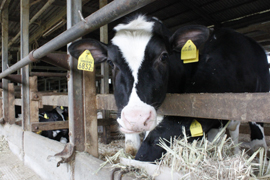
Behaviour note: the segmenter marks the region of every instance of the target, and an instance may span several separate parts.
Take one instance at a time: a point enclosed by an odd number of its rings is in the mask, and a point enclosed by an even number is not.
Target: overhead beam
[[[200,8],[195,4],[194,3],[194,2],[187,0],[182,0],[182,3],[186,6],[193,10],[193,11],[204,19],[208,22],[210,23],[208,24],[212,24],[217,26],[221,24],[215,20],[215,18],[208,14],[206,11],[202,10],[202,8]]]

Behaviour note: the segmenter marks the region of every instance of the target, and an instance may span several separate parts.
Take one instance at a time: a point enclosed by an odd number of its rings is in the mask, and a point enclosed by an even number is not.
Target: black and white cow
[[[180,57],[180,51],[184,44],[188,39],[192,40],[200,50],[200,59],[198,63],[183,65],[186,72],[186,78],[185,93],[200,93],[245,92],[269,92],[269,75],[268,64],[264,50],[254,41],[232,30],[224,28],[213,31],[212,32],[205,27],[204,26],[192,26],[194,25],[181,28],[171,37],[171,42],[177,56]],[[171,136],[178,136],[182,133],[176,134],[175,131],[183,126],[187,128],[185,123],[179,123],[174,125],[176,126],[169,125],[171,122],[167,120],[162,123],[152,131],[149,134],[142,144],[135,158],[135,159],[143,161],[153,161],[161,157],[164,150],[155,143],[160,137],[167,139]],[[252,122],[250,123],[251,133],[251,141],[250,146],[252,150],[256,150],[259,147],[267,147],[264,137],[264,132],[262,124]],[[228,127],[231,136],[236,144],[238,143],[239,127],[240,123],[236,121],[232,121]],[[202,123],[202,127],[207,127],[212,123],[217,123],[216,119],[212,121],[209,119]],[[170,130],[165,133],[158,135],[157,131],[160,132],[162,131],[171,126]],[[187,121],[185,117],[180,117],[176,120],[180,122]],[[235,152],[236,154],[240,148],[236,148]],[[149,152],[153,153],[150,156]],[[203,131],[206,133],[209,131]],[[214,126],[210,128],[215,128]]]
[[[251,40],[237,33],[226,29],[215,32],[212,32],[205,27],[201,26],[195,26],[185,29],[180,29],[172,36],[163,24],[158,19],[141,15],[137,15],[116,26],[114,29],[116,32],[110,44],[106,45],[98,41],[91,39],[83,39],[72,43],[69,47],[69,51],[72,56],[77,58],[87,49],[90,51],[96,63],[101,63],[106,61],[113,65],[114,94],[118,111],[118,118],[117,120],[120,125],[120,131],[124,133],[126,140],[125,144],[126,152],[134,155],[140,146],[139,133],[153,130],[157,124],[157,115],[156,111],[163,101],[167,93],[204,92],[267,92],[269,79],[268,67],[265,55],[263,49]],[[191,39],[200,50],[200,59],[198,63],[184,65],[180,59],[180,52],[182,47],[188,39]],[[265,140],[260,137],[258,141],[264,141],[258,144],[265,146]],[[252,124],[256,128],[262,128],[258,124]]]
[[[66,107],[60,108],[62,107],[57,106],[57,107],[50,111],[39,114],[39,122],[45,122],[62,121],[66,121],[68,118],[68,108]],[[68,129],[61,129],[59,130],[52,130],[37,132],[40,134],[51,139],[65,143],[69,142],[69,133]]]

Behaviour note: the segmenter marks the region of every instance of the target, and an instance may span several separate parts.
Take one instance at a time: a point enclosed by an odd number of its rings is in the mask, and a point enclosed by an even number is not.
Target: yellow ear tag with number
[[[63,106],[60,107],[62,111],[63,109],[64,111],[64,107]]]
[[[181,53],[181,59],[182,59],[184,64],[187,63],[198,62],[199,60],[199,50],[197,50],[196,45],[190,40],[188,40],[182,48]]]
[[[79,57],[78,60],[78,64],[77,69],[82,70],[93,72],[94,70],[94,58],[92,56],[90,51],[89,50],[85,50]]]
[[[44,117],[45,119],[49,119],[49,118],[45,112]]]
[[[203,134],[203,130],[201,124],[195,119],[194,119],[190,126],[190,128],[191,136],[194,137],[202,136]]]

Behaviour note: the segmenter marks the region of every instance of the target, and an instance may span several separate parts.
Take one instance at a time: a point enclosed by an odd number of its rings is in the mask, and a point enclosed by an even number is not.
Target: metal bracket
[[[67,163],[74,160],[75,154],[75,146],[73,144],[69,143],[67,143],[64,148],[61,152],[56,154],[53,156],[48,156],[48,160],[54,159],[58,160],[57,165],[57,167],[59,167],[61,163]]]

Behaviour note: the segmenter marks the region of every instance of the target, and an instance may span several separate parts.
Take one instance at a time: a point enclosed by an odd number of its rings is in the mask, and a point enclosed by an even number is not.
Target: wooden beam
[[[22,100],[20,99],[15,99],[14,101],[14,105],[21,106],[22,106]]]
[[[15,97],[14,90],[14,85],[13,83],[9,83],[8,86],[8,104],[9,102],[8,106],[9,104],[8,109],[8,119],[7,119],[9,123],[10,124],[14,124],[15,122],[15,108],[14,101]]]
[[[68,129],[69,125],[68,126],[68,121],[56,121],[52,122],[32,122],[31,125],[32,131],[49,130],[67,129]]]
[[[68,99],[68,95],[51,95],[47,96],[42,96],[42,103],[43,105],[56,106],[64,106],[68,107],[69,106]]]
[[[233,120],[237,120],[242,122],[246,122],[250,121],[270,123],[270,113],[269,109],[270,105],[270,93],[228,93],[212,94],[208,94],[167,94],[165,100],[161,106],[158,111],[159,114],[170,115],[194,117],[203,118],[216,119]],[[114,95],[97,95],[97,109],[118,110],[115,104]]]

